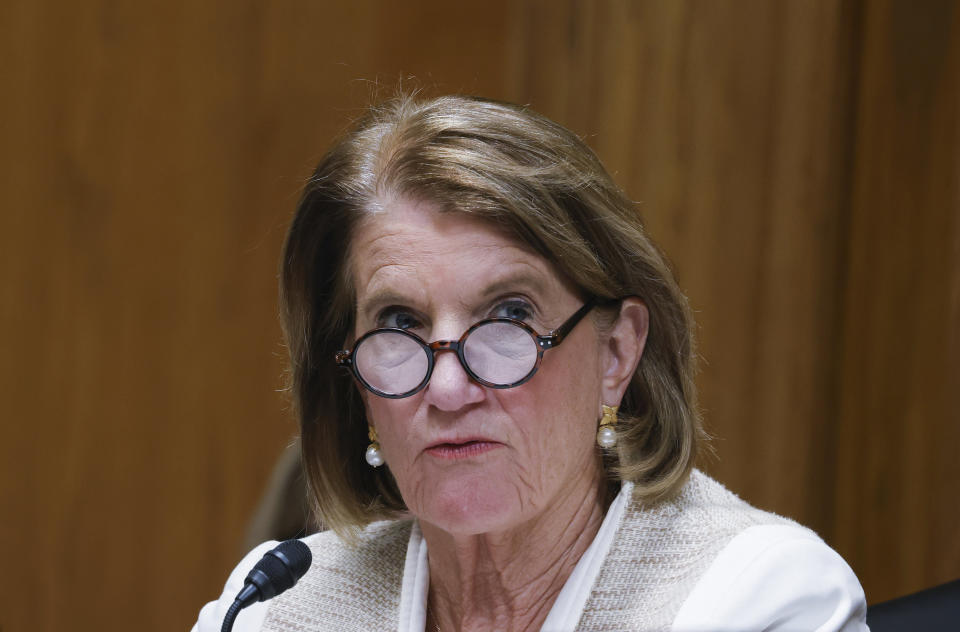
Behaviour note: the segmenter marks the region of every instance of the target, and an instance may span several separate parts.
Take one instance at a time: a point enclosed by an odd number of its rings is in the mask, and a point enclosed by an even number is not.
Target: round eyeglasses
[[[519,386],[533,377],[540,365],[544,351],[557,346],[595,305],[597,301],[589,300],[565,322],[546,335],[540,335],[525,322],[508,318],[485,319],[473,325],[457,340],[440,340],[428,343],[414,333],[399,328],[381,328],[370,331],[361,336],[350,350],[337,351],[335,359],[338,366],[347,367],[363,386],[378,396],[395,399],[409,397],[424,388],[430,380],[435,364],[435,354],[440,351],[454,351],[466,373],[475,381],[487,387],[502,389]]]

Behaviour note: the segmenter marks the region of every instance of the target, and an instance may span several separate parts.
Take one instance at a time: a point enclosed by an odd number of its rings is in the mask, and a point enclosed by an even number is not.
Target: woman
[[[525,108],[463,96],[423,100],[405,96],[374,108],[324,157],[304,193],[287,239],[282,266],[282,315],[292,363],[292,388],[302,428],[303,457],[317,514],[331,530],[306,538],[315,559],[305,578],[289,592],[240,613],[235,630],[859,630],[866,629],[864,593],[847,565],[814,534],[789,520],[753,508],[692,467],[704,435],[696,411],[691,322],[686,302],[628,199],[619,191],[592,152],[572,133]],[[216,630],[249,569],[272,542],[253,550],[230,577],[222,599],[203,608],[196,631]]]

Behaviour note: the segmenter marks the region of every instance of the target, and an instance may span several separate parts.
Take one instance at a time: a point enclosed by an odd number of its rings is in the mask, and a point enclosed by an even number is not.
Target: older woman
[[[584,143],[566,129],[522,107],[462,96],[425,100],[403,97],[375,107],[325,156],[306,188],[288,236],[282,266],[282,312],[292,365],[292,389],[302,428],[303,458],[316,511],[328,531],[305,538],[315,560],[303,580],[289,592],[240,613],[235,630],[323,630],[864,630],[865,595],[848,566],[812,532],[786,519],[753,508],[692,467],[703,435],[696,411],[691,323],[686,301],[631,205]],[[230,577],[222,599],[203,608],[195,631],[216,630],[250,567],[272,543],[253,550]]]

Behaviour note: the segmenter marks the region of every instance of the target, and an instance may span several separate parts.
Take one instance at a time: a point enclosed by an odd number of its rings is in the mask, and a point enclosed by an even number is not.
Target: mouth
[[[424,451],[428,454],[437,458],[449,460],[464,459],[478,456],[503,446],[502,443],[485,439],[470,439],[470,440],[451,442],[439,442],[431,445]]]

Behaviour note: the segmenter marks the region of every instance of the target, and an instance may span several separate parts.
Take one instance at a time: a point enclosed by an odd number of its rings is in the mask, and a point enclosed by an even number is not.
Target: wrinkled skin
[[[490,389],[471,380],[453,353],[439,352],[430,383],[414,396],[393,400],[362,391],[369,421],[376,426],[384,457],[411,512],[418,517],[430,552],[432,618],[447,625],[468,628],[524,629],[542,622],[564,581],[594,536],[604,515],[604,473],[594,440],[602,403],[618,404],[642,352],[648,313],[638,298],[625,301],[618,321],[602,333],[591,316],[583,319],[557,348],[546,351],[537,374],[527,383],[511,389]],[[437,212],[431,205],[393,199],[361,224],[352,243],[350,264],[357,295],[356,337],[376,327],[404,327],[426,340],[457,339],[476,321],[497,315],[523,319],[542,335],[560,324],[580,308],[583,302],[547,261],[486,223],[458,214]]]

